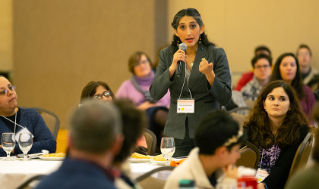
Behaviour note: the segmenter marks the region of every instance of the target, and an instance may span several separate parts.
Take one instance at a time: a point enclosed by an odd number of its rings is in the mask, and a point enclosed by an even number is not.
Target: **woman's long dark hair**
[[[280,56],[279,57],[276,62],[271,76],[270,81],[282,80],[282,77],[280,71],[280,65],[282,61],[285,57],[290,56],[294,58],[297,66],[296,73],[295,77],[291,83],[291,85],[297,94],[298,98],[301,99],[304,97],[305,97],[305,93],[303,89],[303,84],[300,71],[298,59],[296,57],[293,53],[285,53]]]
[[[193,8],[189,8],[187,9],[183,9],[178,12],[174,17],[173,21],[171,24],[171,25],[176,31],[178,28],[178,26],[180,21],[182,17],[187,16],[193,17],[199,25],[199,27],[202,27],[204,24],[201,18],[201,16],[197,10]],[[203,45],[207,46],[211,45],[215,46],[215,44],[209,41],[207,36],[204,31],[200,36]],[[172,44],[170,45],[176,48],[181,41],[174,33],[173,38]],[[179,40],[179,43],[178,42]]]
[[[299,139],[299,134],[300,128],[309,125],[308,121],[300,106],[299,101],[297,97],[295,92],[291,86],[282,80],[279,80],[268,83],[264,88],[261,93],[258,97],[254,105],[249,114],[248,119],[244,124],[244,126],[249,126],[252,131],[251,142],[257,146],[259,146],[263,148],[267,148],[275,144],[281,148],[282,147],[296,143]],[[268,94],[278,87],[282,87],[288,96],[290,103],[290,109],[287,113],[280,127],[278,128],[276,137],[273,133],[272,128],[271,121],[268,116],[267,112],[265,111],[263,103],[266,99]]]

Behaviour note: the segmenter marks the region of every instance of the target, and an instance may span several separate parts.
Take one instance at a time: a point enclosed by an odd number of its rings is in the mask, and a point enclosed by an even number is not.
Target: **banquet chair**
[[[247,141],[244,143],[244,147],[243,147],[239,150],[241,154],[241,157],[237,160],[236,165],[238,166],[242,166],[252,168],[257,170],[259,161],[260,161],[260,153],[257,147],[251,143]]]
[[[312,149],[313,139],[313,134],[309,132],[306,136],[303,141],[298,148],[296,152],[291,166],[289,175],[288,179],[294,174],[300,170],[306,167],[307,162]]]
[[[255,101],[251,100],[252,99],[247,99],[246,101],[245,99],[246,106],[251,108],[252,107],[254,106]]]
[[[160,167],[150,171],[136,178],[136,180],[143,189],[163,189],[165,184],[166,180],[175,167],[169,166],[163,166],[165,167]],[[165,180],[157,178],[152,177],[153,174],[162,172],[163,171],[165,171],[165,173],[163,172],[163,173],[165,176]]]
[[[56,140],[59,128],[60,123],[59,119],[57,115],[45,109],[38,107],[33,107],[33,109],[36,109],[40,114],[44,120],[48,128],[49,128],[55,139]]]
[[[230,113],[230,114],[233,118],[235,120],[238,122],[240,127],[242,128],[244,124],[244,122],[246,118],[246,116],[233,112],[234,113]]]
[[[149,155],[155,155],[155,152],[157,140],[156,135],[150,130],[145,128],[143,134],[146,140],[148,152],[146,153]]]
[[[34,181],[41,181],[44,177],[45,179],[46,175],[37,175],[35,176],[34,176],[30,178],[19,186],[19,187],[16,188],[19,189],[31,189],[35,186],[33,185],[32,187],[31,183]]]

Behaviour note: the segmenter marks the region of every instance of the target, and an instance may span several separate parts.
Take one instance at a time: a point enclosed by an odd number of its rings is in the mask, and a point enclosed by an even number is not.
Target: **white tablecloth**
[[[0,189],[13,189],[19,186],[31,177],[42,174],[47,175],[58,169],[62,162],[63,161],[49,161],[39,160],[25,161],[27,162],[21,161],[3,161],[0,158]],[[147,163],[130,163],[131,175],[133,179],[137,178],[139,176],[160,166],[155,164]],[[151,176],[153,176],[162,179],[166,179],[168,176],[163,173],[161,174],[155,174]]]

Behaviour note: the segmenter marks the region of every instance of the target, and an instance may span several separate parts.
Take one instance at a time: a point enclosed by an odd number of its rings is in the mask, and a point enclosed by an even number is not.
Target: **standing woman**
[[[209,42],[207,36],[204,31],[204,25],[198,10],[191,8],[180,10],[176,15],[171,24],[175,32],[172,43],[168,48],[162,50],[159,55],[160,59],[153,82],[150,88],[151,96],[156,100],[162,98],[166,93],[169,88],[170,92],[170,108],[165,128],[164,135],[174,137],[176,148],[174,155],[175,157],[187,155],[194,147],[194,131],[201,117],[208,111],[214,109],[219,109],[221,105],[225,105],[231,100],[231,78],[227,58],[225,52],[222,48],[217,48],[213,43]],[[180,78],[176,75],[177,63],[180,61],[184,62]],[[188,46],[185,52],[177,48],[180,43],[184,43]]]
[[[303,83],[300,72],[300,68],[298,60],[293,53],[284,53],[278,58],[275,64],[273,72],[270,80],[273,81],[278,80],[282,80],[292,86],[296,93],[298,97],[301,106],[304,113],[307,115],[308,119],[310,118],[311,112],[316,102],[316,100],[312,91],[311,88],[303,84]]]

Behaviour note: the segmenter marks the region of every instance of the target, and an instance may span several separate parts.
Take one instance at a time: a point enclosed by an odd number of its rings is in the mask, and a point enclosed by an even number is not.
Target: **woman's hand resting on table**
[[[160,104],[156,103],[151,103],[148,101],[147,101],[143,103],[138,106],[137,108],[141,110],[145,110],[152,107],[160,106]]]

